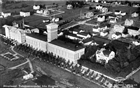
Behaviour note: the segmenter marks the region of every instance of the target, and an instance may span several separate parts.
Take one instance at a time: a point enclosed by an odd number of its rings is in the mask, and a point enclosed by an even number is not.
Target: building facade
[[[48,52],[52,52],[54,55],[64,58],[67,62],[69,59],[70,62],[74,62],[76,65],[77,61],[77,59],[78,61],[83,54],[84,54],[85,50],[85,48],[80,49],[75,51],[62,47],[51,43],[48,43],[47,50],[48,48]]]

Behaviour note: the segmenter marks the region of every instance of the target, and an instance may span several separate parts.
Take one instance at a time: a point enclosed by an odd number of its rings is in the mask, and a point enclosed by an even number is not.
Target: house
[[[96,51],[96,62],[103,63],[104,60],[105,62],[105,64],[109,62],[108,61],[114,58],[115,56],[115,52],[110,50],[104,49],[106,48],[102,48]]]
[[[113,18],[111,18],[109,22],[112,23],[116,23],[117,21],[117,17]]]
[[[38,9],[37,11],[36,9],[36,13],[41,14],[43,14],[43,10],[42,9]]]
[[[34,5],[33,8],[35,10],[39,10],[40,8],[40,6],[38,5]]]
[[[131,19],[126,19],[124,25],[127,26],[132,26],[134,23],[135,22]]]
[[[91,38],[87,38],[87,39],[82,40],[84,41],[80,41],[86,46],[90,45],[91,44],[92,44],[93,39]]]
[[[87,12],[85,16],[86,18],[90,18],[94,16],[93,12]]]
[[[67,9],[73,9],[73,5],[72,4],[68,4],[67,7]]]
[[[85,32],[81,32],[77,33],[77,36],[81,37],[85,39],[90,37],[89,33]]]
[[[30,12],[28,12],[20,11],[20,16],[21,16],[25,17],[30,16]]]
[[[108,12],[108,8],[104,7],[101,9],[101,12],[106,13]]]
[[[114,39],[118,39],[122,37],[122,33],[118,32],[117,32],[113,34],[112,33],[112,38],[110,39],[116,40]]]
[[[118,32],[123,33],[123,32],[125,28],[125,27],[119,24],[115,24],[112,30],[114,32]]]
[[[1,12],[1,15],[5,18],[12,15],[11,14],[11,13],[8,12],[8,13]]]
[[[138,17],[140,15],[136,12],[135,12],[131,14],[131,17]]]
[[[97,19],[98,22],[101,22],[105,21],[105,16],[103,15],[99,15]]]
[[[32,79],[34,77],[33,74],[29,73],[31,74],[24,75],[23,78],[25,80]]]
[[[108,32],[105,32],[101,31],[100,34],[100,36],[104,37],[108,35]]]
[[[101,31],[99,27],[98,26],[94,26],[92,30],[94,32],[100,33],[99,32]]]
[[[126,29],[129,35],[132,36],[136,36],[140,34],[140,31],[138,27],[131,26],[127,26],[129,27],[126,27]]]
[[[43,15],[50,15],[51,13],[51,11],[49,10],[44,10]]]
[[[83,38],[78,36],[75,34],[71,34],[67,35],[67,37],[73,40],[82,40]]]
[[[94,7],[98,10],[101,10],[103,8],[102,5],[96,5],[96,7]]]
[[[139,46],[140,45],[140,41],[132,41],[132,45],[133,44],[137,46]]]
[[[119,10],[115,10],[114,14],[116,15],[120,15],[121,13],[121,11]]]

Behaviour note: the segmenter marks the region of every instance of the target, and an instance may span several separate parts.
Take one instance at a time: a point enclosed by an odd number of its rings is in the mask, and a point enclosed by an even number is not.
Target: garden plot
[[[0,55],[7,59],[11,61],[18,59],[20,58],[15,54],[9,53],[11,52],[7,52]]]

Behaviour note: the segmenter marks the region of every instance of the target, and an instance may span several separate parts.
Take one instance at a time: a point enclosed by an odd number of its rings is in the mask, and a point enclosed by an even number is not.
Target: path
[[[34,72],[33,67],[31,62],[27,57],[26,59],[27,61],[16,66],[8,68],[9,69],[11,69],[12,70],[17,68],[28,63],[32,74]],[[20,55],[21,57],[25,57],[24,56],[18,53],[14,50],[14,46],[9,47],[11,48],[11,49],[15,54],[16,55]]]

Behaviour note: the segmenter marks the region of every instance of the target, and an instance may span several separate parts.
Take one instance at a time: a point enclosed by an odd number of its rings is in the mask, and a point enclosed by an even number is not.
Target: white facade
[[[25,17],[30,16],[30,12],[22,12],[21,10],[20,15],[21,16]]]
[[[105,16],[100,17],[100,15],[97,19],[97,21],[101,22],[105,21]]]
[[[38,5],[34,5],[33,8],[35,10],[39,10],[40,8],[40,6]]]
[[[5,25],[3,26],[5,29],[5,33],[6,37],[16,40],[20,43],[26,42],[25,41],[25,34],[23,30],[12,26]]]
[[[123,32],[125,27],[121,25],[114,25],[113,29],[111,29],[115,32],[119,32],[122,33]],[[119,29],[119,30],[118,31],[118,29]]]
[[[69,49],[64,48],[60,46],[54,45],[56,44],[48,43],[48,47],[46,48],[48,48],[48,52],[51,52],[55,55],[63,58],[67,61],[69,60],[69,61],[77,64],[77,59],[78,61],[83,54],[84,54],[85,48],[79,49],[81,50],[73,51]]]
[[[105,62],[105,63],[109,63],[107,62],[115,57],[115,52],[113,51],[110,52],[109,55],[105,55],[103,52],[103,51],[107,50],[103,48],[101,49],[96,51],[96,62],[97,62],[101,63],[103,59]]]
[[[26,43],[32,46],[33,48],[44,51],[45,53],[47,50],[47,41],[40,40],[27,35],[26,36]],[[46,38],[47,38],[47,37],[46,36]]]
[[[139,30],[137,31],[138,30],[128,29],[128,34],[132,36],[140,35],[140,31]]]
[[[5,13],[1,12],[1,15],[5,18],[12,15],[10,14],[12,13]]]
[[[48,34],[47,38],[49,39],[47,39],[49,43],[50,42],[55,39],[57,39],[58,35],[57,31],[58,33],[58,24],[54,23],[51,23],[47,25],[47,30]]]
[[[127,26],[132,26],[134,23],[134,21],[130,19],[126,19],[124,25]]]

